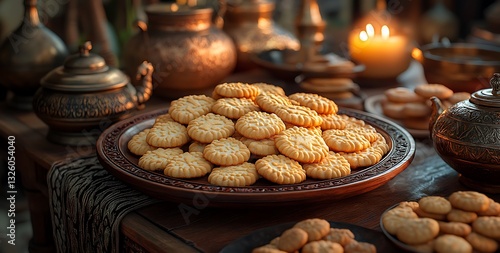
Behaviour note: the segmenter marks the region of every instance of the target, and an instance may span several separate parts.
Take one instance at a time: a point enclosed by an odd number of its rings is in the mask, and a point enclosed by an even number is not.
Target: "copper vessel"
[[[433,113],[431,117],[429,128],[434,147],[437,152],[443,159],[447,163],[460,174],[460,181],[465,185],[485,192],[500,193],[500,73],[495,73],[491,79],[490,82],[492,88],[480,90],[472,94],[470,99],[457,103],[444,111],[440,100],[434,97],[431,100],[433,104]]]
[[[155,95],[170,98],[176,98],[190,94],[202,93],[216,85],[234,70],[236,63],[236,50],[233,42],[230,37],[213,23],[213,8],[200,6],[190,7],[189,6],[164,3],[159,3],[144,7],[149,23],[138,22],[142,32],[132,37],[125,46],[123,57],[124,71],[129,75],[134,73],[136,66],[145,60],[150,61],[156,69],[153,78]]]
[[[153,68],[150,63],[144,62],[138,67],[134,76],[141,81],[141,86],[134,87],[127,76],[118,69],[108,66],[103,58],[96,54],[90,53],[92,46],[89,41],[80,47],[80,52],[67,58],[63,66],[57,67],[42,78],[40,87],[33,98],[33,109],[37,116],[49,126],[49,131],[47,137],[51,142],[75,146],[82,146],[93,145],[101,132],[113,123],[129,116],[135,109],[141,109],[152,94],[152,76]]]
[[[250,59],[252,54],[274,49],[281,50],[289,49],[294,50],[299,50],[300,44],[297,38],[290,32],[280,26],[273,21],[273,12],[275,8],[275,1],[263,0],[227,0],[227,10],[223,18],[224,22],[223,30],[233,39],[237,50],[237,61],[236,70],[247,70],[258,66]]]
[[[13,93],[13,97],[9,99],[8,104],[14,108],[30,110],[31,108],[32,97],[40,86],[39,82],[42,77],[54,68],[61,65],[68,54],[67,48],[64,43],[57,35],[47,28],[40,22],[37,7],[37,0],[24,0],[25,13],[24,18],[22,23],[9,37],[5,39],[0,47],[0,79],[0,83]]]

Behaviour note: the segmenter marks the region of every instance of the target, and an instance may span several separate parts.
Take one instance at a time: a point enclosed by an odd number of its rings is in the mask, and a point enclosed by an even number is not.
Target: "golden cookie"
[[[340,130],[345,129],[346,125],[347,125],[345,120],[344,120],[337,114],[321,114],[319,115],[322,119],[321,129],[324,131],[325,130],[334,129],[338,129]]]
[[[206,146],[203,152],[203,156],[209,161],[214,164],[222,166],[228,166],[241,164],[249,160],[250,156],[250,152],[246,145],[240,141],[231,137],[227,138],[223,138],[218,140],[215,140]]]
[[[344,251],[343,247],[340,244],[329,241],[321,240],[319,241],[312,241],[303,246],[301,253],[343,253]]]
[[[353,242],[355,238],[355,237],[351,230],[347,229],[335,228],[330,228],[330,230],[327,235],[323,238],[323,240],[327,240],[333,242],[338,243],[343,246],[345,246]]]
[[[450,98],[453,94],[453,91],[445,86],[441,84],[420,84],[415,87],[414,90],[415,93],[425,98],[430,98],[434,96],[440,99],[446,99]]]
[[[334,152],[330,151],[327,156],[317,163],[305,164],[304,163],[303,168],[306,172],[307,176],[312,178],[319,179],[329,179],[341,177],[349,175],[351,171],[349,162],[342,156]]]
[[[269,113],[273,113],[277,110],[276,109],[282,106],[287,106],[292,105],[292,101],[287,97],[282,96],[271,93],[261,93],[263,94],[259,94],[256,98],[255,101],[263,111],[265,111]]]
[[[452,96],[448,98],[448,100],[451,104],[455,104],[462,101],[470,99],[471,94],[467,92],[455,92]]]
[[[252,154],[261,157],[274,154],[279,154],[279,150],[276,148],[274,139],[269,139],[271,138],[258,140],[243,137],[239,140],[241,141],[247,146],[251,153]]]
[[[473,212],[465,211],[459,209],[453,208],[452,209],[446,216],[446,217],[448,221],[452,221],[466,223],[471,223],[476,220],[478,216],[477,213]]]
[[[406,221],[410,219],[414,219],[418,218],[418,216],[411,208],[405,207],[396,207],[394,208],[389,210],[382,215],[382,223],[385,229],[385,230],[391,234],[395,235],[400,226],[404,226]]]
[[[424,117],[420,118],[410,118],[402,119],[402,121],[401,122],[403,126],[409,129],[423,130],[427,130],[429,129],[429,125],[430,117]]]
[[[334,151],[339,152],[351,152],[360,151],[366,149],[370,146],[370,142],[363,136],[355,132],[347,130],[342,130],[332,129],[330,130],[323,131],[322,137],[329,148]]]
[[[203,152],[204,148],[209,144],[205,143],[201,143],[196,141],[194,141],[189,145],[188,150],[190,152]]]
[[[157,147],[167,148],[180,147],[189,142],[190,140],[187,130],[185,126],[177,122],[165,122],[155,124],[150,130],[146,137],[146,141],[149,145]]]
[[[434,250],[438,253],[472,253],[473,250],[471,245],[463,238],[459,236],[447,234],[443,235],[442,235],[435,239],[434,246]]]
[[[276,115],[277,115],[284,121],[292,124],[297,126],[308,127],[321,126],[322,122],[322,118],[318,114],[317,112],[307,107],[298,105],[290,105],[288,106],[284,106],[278,107],[275,111]]]
[[[297,222],[294,226],[295,228],[299,228],[305,231],[308,235],[308,242],[315,241],[319,240],[325,236],[330,232],[330,223],[327,221],[323,219],[315,218],[311,218],[313,219],[308,219]]]
[[[384,154],[383,149],[378,146],[373,145],[368,148],[360,151],[352,152],[339,152],[339,154],[345,158],[350,163],[351,169],[355,169],[369,166],[373,165],[379,162]]]
[[[218,99],[212,107],[212,112],[226,117],[232,119],[237,119],[249,112],[254,111],[259,111],[260,109],[258,105],[252,100],[247,98],[222,98]]]
[[[430,218],[431,218],[435,220],[442,220],[440,221],[446,220],[446,214],[439,214],[427,212],[425,211],[419,206],[419,207],[414,210],[414,211],[419,217]]]
[[[417,94],[412,90],[408,88],[404,87],[394,87],[396,88],[391,88],[387,89],[384,93],[388,101],[395,103],[399,103],[418,102],[423,102],[427,99]]]
[[[151,129],[144,129],[144,130],[132,136],[132,137],[127,144],[129,151],[136,155],[143,156],[147,151],[151,151],[156,149],[156,147],[149,145],[146,140],[146,137],[150,130]]]
[[[451,211],[452,207],[450,203],[446,198],[439,196],[426,196],[421,198],[418,202],[421,209],[426,212],[437,214],[446,214]]]
[[[402,112],[406,117],[417,118],[429,117],[431,115],[432,109],[424,102],[408,102],[404,104]]]
[[[349,130],[349,131],[357,133],[361,135],[367,139],[370,143],[372,143],[378,140],[379,137],[381,136],[373,126],[367,124],[363,126],[360,126],[352,124],[348,126],[350,127],[346,127],[345,130]]]
[[[269,181],[280,184],[289,184],[300,183],[306,179],[306,174],[302,167],[298,162],[287,157],[283,155],[269,155],[260,159],[255,162],[255,166],[258,172],[261,176]]]
[[[453,207],[466,211],[477,212],[484,211],[488,209],[490,201],[488,197],[481,193],[473,191],[458,191],[453,193],[449,196],[449,200]]]
[[[384,115],[393,119],[404,119],[409,117],[403,113],[403,111],[405,107],[405,103],[398,103],[392,102],[385,100],[384,99],[381,103],[382,112]]]
[[[240,187],[247,186],[251,185],[255,183],[259,177],[254,164],[246,162],[239,165],[228,166],[216,168],[213,169],[208,178],[208,182],[213,185],[226,186]]]
[[[485,236],[498,240],[500,240],[500,216],[481,216],[476,219],[472,224],[473,231]]]
[[[266,139],[278,134],[286,128],[284,123],[276,114],[258,111],[253,111],[255,112],[250,112],[238,119],[235,125],[236,130],[242,135],[248,138],[255,139]]]
[[[335,102],[329,99],[314,93],[295,93],[288,96],[291,100],[298,101],[300,105],[307,107],[315,111],[319,114],[336,114],[338,111],[338,107]]]
[[[203,143],[210,143],[215,140],[229,137],[234,134],[235,129],[233,121],[229,119],[224,116],[212,113],[208,113],[197,118],[193,120],[188,124],[187,128],[187,132],[190,137],[194,140]]]
[[[464,237],[471,233],[472,229],[470,225],[464,223],[458,222],[450,222],[438,221],[440,229],[440,233],[447,234],[451,234],[459,236]]]
[[[172,101],[168,112],[172,118],[177,122],[184,124],[188,124],[192,120],[202,115],[204,115],[210,112],[212,107],[216,100],[212,98],[205,95],[189,95]]]
[[[297,251],[301,248],[306,244],[308,240],[308,236],[307,232],[299,228],[294,227],[284,231],[281,235],[278,244],[278,248],[287,252],[293,252]]]
[[[354,242],[351,243],[345,246],[344,251],[346,253],[376,253],[377,251],[375,245],[371,244],[372,243],[354,241]]]
[[[432,240],[428,242],[427,243],[415,245],[411,245],[415,252],[422,253],[433,253],[434,251],[434,240]]]
[[[167,164],[164,170],[164,174],[171,177],[178,178],[194,178],[201,177],[209,173],[212,169],[212,164],[203,158],[203,154],[200,152],[186,152],[179,155],[172,157],[170,161]]]
[[[500,203],[496,202],[492,199],[490,199],[490,203],[488,208],[487,210],[478,212],[477,214],[481,216],[496,216],[500,215]]]
[[[487,253],[492,253],[497,251],[499,247],[498,242],[493,239],[487,237],[477,233],[473,232],[469,234],[464,238],[471,244],[471,245],[475,250],[480,252]]]
[[[249,98],[253,99],[258,95],[260,91],[259,87],[255,86],[245,83],[237,82],[233,82],[235,83],[224,83],[216,85],[214,89],[214,92],[224,97],[245,98]]]
[[[271,84],[265,83],[253,83],[250,85],[256,86],[260,89],[260,93],[270,93],[282,96],[286,96],[286,94],[283,88],[279,86]]]
[[[143,156],[141,156],[138,162],[138,166],[143,169],[150,171],[154,171],[161,170],[163,171],[167,164],[174,156],[182,154],[183,150],[179,148],[168,148],[166,149],[160,148],[151,151],[147,151]]]
[[[403,201],[398,204],[398,207],[407,207],[413,210],[414,212],[419,206],[418,202],[414,201]]]
[[[267,245],[261,246],[252,250],[252,253],[286,253],[288,252],[280,250],[276,247],[278,246],[270,245],[269,244]]]
[[[171,114],[165,113],[167,114],[160,115],[156,117],[154,124],[158,123],[162,123],[166,122],[175,121],[170,115]]]
[[[321,161],[328,153],[328,147],[322,137],[303,127],[293,127],[283,131],[275,137],[275,144],[279,151],[284,155],[297,161],[304,163],[313,163]]]
[[[430,241],[438,235],[439,231],[439,225],[437,221],[433,219],[427,218],[417,218],[413,219],[407,219],[404,226],[399,227],[396,232],[396,236],[399,240],[403,242],[411,245],[416,244],[422,244]]]

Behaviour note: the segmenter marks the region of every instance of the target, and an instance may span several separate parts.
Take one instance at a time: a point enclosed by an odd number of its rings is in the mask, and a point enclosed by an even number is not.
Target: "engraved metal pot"
[[[37,0],[24,0],[25,11],[24,18],[21,25],[7,38],[3,42],[0,46],[0,83],[15,95],[8,100],[8,104],[14,108],[26,110],[31,110],[32,101],[32,97],[40,86],[40,79],[55,67],[60,66],[68,55],[68,51],[65,44],[59,37],[40,22],[37,7]]]
[[[233,40],[212,22],[213,8],[199,6],[195,7],[165,3],[159,3],[146,6],[145,11],[148,19],[148,23],[139,22],[139,26],[142,31],[130,38],[123,51],[123,63],[124,71],[129,75],[135,72],[135,67],[144,60],[150,61],[156,69],[153,79],[154,85],[154,94],[160,96],[168,98],[176,98],[190,94],[203,93],[219,83],[234,70],[236,63],[236,51]]]
[[[246,70],[259,66],[251,60],[251,55],[260,52],[274,49],[279,50],[284,50],[288,49],[295,50],[300,50],[300,44],[297,38],[290,32],[280,26],[273,21],[273,12],[275,8],[275,1],[263,0],[227,0],[227,10],[224,15],[224,24],[223,29],[234,41],[237,51],[237,61],[236,70]]]
[[[444,111],[440,100],[434,97],[431,99],[433,106],[433,111],[430,122],[431,136],[436,151],[443,159],[447,163],[454,169],[461,174],[460,180],[464,185],[487,192],[500,193],[500,73],[495,73],[490,81],[492,88],[480,90],[472,94],[470,99],[457,103]]]
[[[82,146],[93,145],[102,131],[115,122],[130,116],[133,111],[144,107],[144,103],[149,100],[152,93],[152,77],[153,67],[149,62],[143,62],[136,70],[135,76],[142,82],[140,86],[134,87],[127,76],[118,69],[108,66],[101,56],[91,53],[91,42],[86,42],[80,49],[79,53],[68,57],[62,66],[54,69],[42,78],[40,87],[33,98],[33,109],[37,116],[49,126],[48,139],[53,142],[75,146]]]

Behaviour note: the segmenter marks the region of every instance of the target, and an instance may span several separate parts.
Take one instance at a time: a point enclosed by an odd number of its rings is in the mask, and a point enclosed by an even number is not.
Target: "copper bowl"
[[[447,46],[440,43],[434,43],[422,46],[422,63],[426,79],[430,83],[439,83],[444,85],[456,92],[464,91],[471,93],[489,87],[488,81],[495,72],[500,72],[500,48],[498,47],[468,43],[453,43]]]

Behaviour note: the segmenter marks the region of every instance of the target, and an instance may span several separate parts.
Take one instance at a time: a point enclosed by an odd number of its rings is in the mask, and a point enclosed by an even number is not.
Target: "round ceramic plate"
[[[384,96],[383,94],[379,94],[377,95],[371,96],[365,99],[364,104],[365,110],[370,113],[384,117],[396,123],[401,125],[401,122],[395,119],[390,118],[385,116],[383,113],[381,103],[382,99],[383,101]],[[429,131],[427,130],[414,129],[406,128],[410,134],[416,138],[425,138],[429,136]]]
[[[167,108],[129,118],[116,123],[104,131],[99,138],[96,145],[98,157],[105,169],[122,181],[143,192],[159,199],[182,202],[192,204],[201,199],[213,206],[257,206],[296,205],[308,202],[331,201],[353,196],[370,191],[384,184],[405,169],[412,161],[415,151],[415,142],[411,135],[402,127],[386,119],[360,111],[347,109],[340,109],[338,114],[345,114],[360,119],[373,126],[384,136],[390,147],[389,152],[375,165],[354,170],[349,176],[327,180],[320,180],[308,179],[302,183],[290,185],[279,185],[260,178],[254,185],[246,187],[225,187],[212,185],[207,182],[208,176],[195,179],[180,179],[168,177],[160,173],[152,172],[141,169],[138,165],[138,156],[134,155],[128,151],[127,144],[131,137],[141,131],[152,126],[156,117],[167,112]]]
[[[250,234],[236,240],[224,247],[219,253],[250,253],[255,248],[266,244],[276,237],[280,235],[287,229],[292,227],[296,222],[290,222],[274,226],[263,228],[255,231]],[[374,244],[377,249],[377,252],[391,253],[392,252],[398,252],[398,248],[394,247],[391,243],[381,232],[369,229],[348,223],[336,222],[330,222],[330,226],[333,228],[349,229],[354,235],[356,240],[360,242],[365,242]]]

